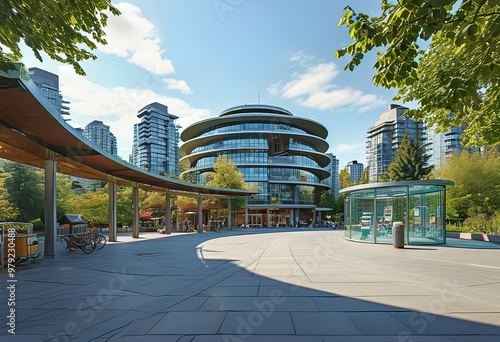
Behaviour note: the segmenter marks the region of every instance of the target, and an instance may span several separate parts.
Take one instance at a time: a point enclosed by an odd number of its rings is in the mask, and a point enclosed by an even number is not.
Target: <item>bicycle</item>
[[[86,254],[90,254],[97,248],[97,243],[94,237],[91,234],[86,233],[82,234],[60,235],[59,237],[63,238],[67,244],[67,249],[73,250],[80,249]]]
[[[106,237],[102,234],[97,232],[97,228],[89,228],[87,230],[90,235],[94,240],[96,244],[96,249],[100,250],[101,249],[106,245],[107,241]]]

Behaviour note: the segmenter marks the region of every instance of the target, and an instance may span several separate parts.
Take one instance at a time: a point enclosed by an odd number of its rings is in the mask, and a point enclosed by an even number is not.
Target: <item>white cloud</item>
[[[98,49],[104,52],[126,58],[128,62],[135,64],[155,74],[161,75],[173,73],[175,70],[170,60],[162,57],[163,51],[160,46],[161,40],[158,36],[157,30],[153,23],[141,15],[141,8],[128,3],[119,3],[115,6],[121,11],[121,16],[115,16],[109,13],[108,24],[105,29],[107,45],[99,45]]]
[[[364,149],[365,145],[364,143],[352,144],[346,144],[342,143],[338,145],[333,149],[338,153],[347,152],[359,150]]]
[[[366,94],[359,90],[348,87],[340,87],[333,82],[334,78],[339,74],[339,70],[334,62],[310,64],[315,56],[306,55],[304,51],[300,51],[290,58],[290,61],[299,61],[302,72],[295,72],[290,76],[292,80],[283,85],[282,81],[276,82],[267,89],[269,93],[289,99],[293,99],[299,104],[305,107],[323,110],[329,110],[333,109],[344,110],[355,110],[362,112],[386,103],[384,100],[373,94]]]
[[[110,126],[110,130],[117,138],[119,155],[127,161],[131,151],[133,136],[133,125],[138,122],[137,113],[140,109],[152,102],[158,102],[168,106],[168,112],[179,117],[178,122],[183,128],[210,115],[210,110],[195,108],[180,99],[158,94],[148,89],[133,89],[122,87],[107,88],[91,82],[84,77],[76,75],[71,66],[59,66],[58,71],[61,82],[61,90],[65,98],[70,101],[71,123],[74,127],[84,126],[95,119],[100,120]]]
[[[338,72],[334,63],[320,64],[307,68],[306,72],[302,74],[294,74],[296,79],[287,83],[282,89],[282,96],[286,98],[292,98],[308,94],[313,94],[321,91],[324,89],[329,87],[328,83],[338,74]]]
[[[289,58],[289,61],[296,62],[300,62],[298,63],[302,66],[306,66],[308,62],[314,60],[315,58],[315,56],[311,54],[305,54],[307,53],[303,50],[301,50],[293,55],[293,56]]]
[[[182,93],[187,94],[191,94],[192,90],[190,88],[184,80],[180,80],[164,78],[163,81],[168,84],[167,85],[168,90],[169,89],[176,90],[180,90]]]

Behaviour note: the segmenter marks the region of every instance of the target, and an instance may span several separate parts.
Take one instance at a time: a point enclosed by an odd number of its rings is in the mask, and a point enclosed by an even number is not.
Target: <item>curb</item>
[[[500,243],[500,235],[487,234],[471,233],[463,233],[459,232],[447,231],[446,233],[446,237],[449,238],[456,238],[463,239],[476,240],[490,242],[495,242]]]

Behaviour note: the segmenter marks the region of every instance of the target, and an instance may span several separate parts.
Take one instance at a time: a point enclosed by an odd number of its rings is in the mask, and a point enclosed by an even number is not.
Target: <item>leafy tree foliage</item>
[[[86,193],[80,196],[75,200],[76,210],[80,214],[91,223],[95,225],[107,225],[109,221],[109,199],[107,191],[101,190],[102,191],[90,192]]]
[[[124,226],[131,226],[133,223],[133,187],[119,186],[117,188],[116,208],[117,206],[117,223],[121,223]]]
[[[352,182],[351,180],[351,177],[349,173],[346,168],[339,172],[338,177],[340,184],[341,189],[348,187],[354,184]]]
[[[425,154],[422,144],[418,141],[413,143],[409,137],[408,133],[405,133],[401,144],[393,162],[389,164],[388,169],[389,176],[391,181],[412,180],[417,180],[431,172],[433,166],[427,167],[425,166],[431,156]]]
[[[378,180],[376,181],[381,182],[387,182],[391,181],[391,176],[390,178],[389,172],[383,172],[378,175]]]
[[[363,171],[360,179],[359,184],[366,184],[370,183],[369,176],[370,168],[368,165]]]
[[[110,0],[64,1],[11,0],[13,1],[0,1],[0,43],[8,48],[10,52],[0,50],[0,70],[6,70],[12,66],[9,62],[17,62],[21,60],[22,56],[19,45],[23,41],[33,52],[38,60],[42,61],[41,51],[45,52],[51,59],[72,65],[78,74],[86,75],[78,62],[84,60],[97,58],[91,51],[97,48],[96,43],[107,44],[104,38],[105,33],[102,29],[106,26],[108,16],[104,11],[108,10],[115,15],[120,15],[119,11],[112,5]]]
[[[73,183],[70,177],[66,175],[60,174],[56,174],[56,214],[57,218],[59,218],[66,214],[75,214],[76,207],[75,204],[76,193],[73,189]]]
[[[470,154],[466,151],[450,156],[446,166],[439,169],[435,172],[443,179],[451,180],[455,182],[455,186],[447,189],[447,219],[453,221],[463,221],[468,217],[480,213],[491,215],[500,211],[500,154],[496,149],[492,149],[482,155],[479,152]]]
[[[326,215],[331,215],[333,221],[339,221],[343,219],[344,211],[344,196],[341,194],[337,200],[335,198],[333,194],[329,191],[323,191],[321,195],[321,200],[320,198],[319,206],[325,208],[331,208],[332,210],[327,212]]]
[[[332,214],[335,203],[335,198],[333,194],[329,191],[323,191],[321,194],[320,200],[319,203],[319,207],[326,208],[330,208],[333,210],[330,212],[325,213],[327,214]]]
[[[145,197],[144,201],[142,203],[141,208],[144,209],[151,208],[159,210],[165,210],[166,201],[165,194],[160,193],[156,192],[148,192]]]
[[[100,191],[106,187],[108,183],[106,181],[96,180],[92,180],[87,188],[85,188],[86,192],[91,192]]]
[[[206,173],[206,179],[208,179],[206,185],[216,187],[235,189],[248,189],[243,178],[243,174],[237,170],[237,167],[233,164],[232,160],[225,155],[220,155],[215,162],[213,167],[215,172]],[[240,210],[244,205],[246,200],[242,197],[232,197],[231,206],[232,210]],[[221,205],[227,206],[227,201],[221,200]]]
[[[454,126],[468,125],[465,134],[468,146],[494,145],[500,143],[500,2],[495,0],[400,0],[395,3],[382,0],[382,15],[373,18],[363,13],[358,14],[348,6],[338,25],[349,27],[350,36],[355,42],[336,52],[337,59],[347,54],[353,57],[344,69],[352,70],[360,64],[365,54],[374,49],[383,47],[385,51],[378,51],[373,83],[387,88],[399,88],[399,93],[395,100],[401,99],[405,102],[418,101],[421,107],[404,113],[417,120],[425,119],[428,123],[436,125],[439,132]],[[421,50],[418,42],[432,40],[426,51]]]
[[[5,187],[9,195],[9,201],[19,209],[19,217],[16,219],[27,223],[38,218],[44,218],[45,207],[44,204],[44,181],[43,172],[34,167],[6,160],[2,160],[1,165],[2,169],[12,177],[5,179]]]
[[[0,221],[13,221],[18,217],[20,213],[16,206],[9,201],[9,195],[7,190],[5,186],[4,187],[5,180],[11,177],[11,175],[7,173],[0,173]]]

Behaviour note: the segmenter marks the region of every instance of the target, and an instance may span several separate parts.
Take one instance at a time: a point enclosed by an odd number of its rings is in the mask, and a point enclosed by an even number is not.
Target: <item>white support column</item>
[[[171,234],[171,197],[170,193],[166,193],[166,205],[165,224],[165,233],[167,234]]]
[[[57,232],[56,201],[56,169],[57,163],[55,159],[55,155],[53,151],[47,151],[47,158],[44,163],[45,175],[45,256],[56,256],[57,252],[56,243]]]
[[[108,222],[109,232],[109,242],[117,242],[117,236],[116,213],[116,182],[114,178],[110,182],[109,180],[109,185],[108,189],[109,195],[109,214],[108,212],[109,218]]]
[[[133,238],[139,238],[139,189],[136,185],[133,188],[133,209],[132,207],[133,213]]]
[[[293,227],[294,227],[294,223],[295,219],[294,217],[295,215],[294,216],[295,212],[293,208],[291,209],[290,210],[290,226]]]
[[[232,204],[230,196],[228,199],[228,212],[227,229],[228,231],[232,230],[232,224],[231,217],[232,213],[231,206]]]
[[[203,225],[202,208],[202,199],[201,195],[199,195],[198,200],[198,225],[197,232],[199,233],[203,233]]]
[[[271,223],[270,220],[270,211],[269,207],[266,208],[267,222],[267,228],[270,228]]]
[[[245,229],[248,225],[248,210],[249,209],[245,208],[245,212],[244,221]]]

